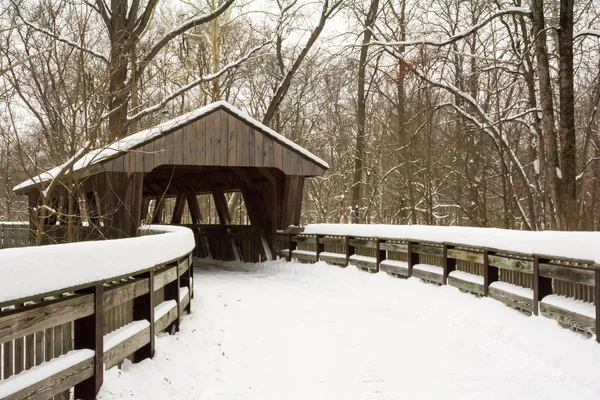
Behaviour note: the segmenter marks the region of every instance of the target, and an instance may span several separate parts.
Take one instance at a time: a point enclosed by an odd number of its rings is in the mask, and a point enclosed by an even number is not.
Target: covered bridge
[[[106,147],[89,152],[74,164],[72,172],[61,177],[63,184],[51,193],[50,212],[44,221],[47,234],[54,232],[64,235],[65,217],[70,195],[76,199],[72,203],[78,226],[86,220],[86,230],[100,232],[101,237],[114,238],[134,236],[142,222],[180,224],[186,202],[192,222],[189,226],[196,232],[198,256],[211,256],[217,259],[243,259],[249,261],[272,257],[276,230],[299,224],[304,178],[322,175],[328,167],[326,162],[224,101],[220,101],[196,110],[154,127],[126,137]],[[31,230],[35,232],[40,219],[37,213],[41,204],[41,192],[61,169],[57,167],[15,187],[15,193],[28,195],[29,201]],[[238,190],[243,197],[250,225],[232,225],[224,193]],[[201,214],[197,196],[203,194],[212,194],[220,225],[206,225]],[[175,199],[172,215],[164,219],[162,210],[167,199]],[[153,206],[149,216],[150,202]]]

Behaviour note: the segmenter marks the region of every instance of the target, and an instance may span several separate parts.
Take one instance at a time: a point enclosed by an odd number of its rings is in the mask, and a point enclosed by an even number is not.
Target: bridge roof
[[[286,138],[227,102],[220,101],[197,109],[148,129],[143,130],[119,140],[107,146],[89,151],[74,164],[73,171],[82,177],[105,171],[122,172],[148,172],[161,165],[188,165],[278,168],[288,175],[318,176],[328,169],[327,163],[296,143]],[[23,193],[34,185],[52,181],[69,162],[58,166],[20,184],[12,190]]]

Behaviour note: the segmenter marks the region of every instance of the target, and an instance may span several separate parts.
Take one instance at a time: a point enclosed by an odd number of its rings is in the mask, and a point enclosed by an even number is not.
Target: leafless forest
[[[27,0],[0,0],[0,220],[25,219],[25,201],[12,193],[12,186],[44,170],[75,160],[84,152],[219,99],[228,101],[326,160],[331,167],[325,176],[306,181],[303,222],[344,222],[483,226],[522,229],[597,230],[600,226],[600,140],[597,110],[600,100],[600,2],[596,0],[425,0]]]

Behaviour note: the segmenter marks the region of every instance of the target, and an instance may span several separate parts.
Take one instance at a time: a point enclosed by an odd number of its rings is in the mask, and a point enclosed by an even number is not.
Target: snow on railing
[[[600,232],[536,232],[486,228],[421,226],[329,224],[314,224],[293,232],[279,231],[278,254],[289,259],[311,262],[322,261],[343,266],[353,265],[371,272],[383,271],[398,277],[416,277],[431,283],[456,286],[463,291],[493,298],[521,311],[555,319],[574,330],[593,335],[600,331],[600,306],[595,306],[595,299],[600,297],[600,248],[596,245],[600,240]],[[595,317],[591,315],[590,309],[594,309]]]
[[[141,233],[153,232],[152,235],[134,238],[11,249],[0,251],[0,346],[3,356],[0,360],[0,398],[23,399],[39,396],[51,397],[63,393],[67,399],[73,386],[75,398],[94,399],[102,383],[104,369],[118,364],[131,355],[136,362],[154,355],[154,335],[161,331],[176,332],[184,310],[189,312],[192,295],[192,253],[195,238],[189,229],[180,227],[150,226],[143,228]],[[81,350],[87,350],[86,357],[80,358]],[[164,302],[154,307],[157,299]],[[159,313],[155,319],[155,308]]]

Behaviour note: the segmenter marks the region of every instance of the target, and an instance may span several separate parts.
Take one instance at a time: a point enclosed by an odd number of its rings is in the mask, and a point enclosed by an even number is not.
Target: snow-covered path
[[[158,337],[156,358],[134,365],[129,364],[107,371],[100,399],[433,399],[600,399],[600,381],[597,377],[600,364],[600,346],[595,341],[561,328],[553,321],[539,317],[527,317],[491,299],[479,299],[448,286],[438,287],[414,279],[400,280],[381,273],[373,275],[351,268],[344,269],[320,263],[313,265],[273,262],[265,264],[195,270],[195,297],[192,304],[193,313],[185,318],[179,335]]]

